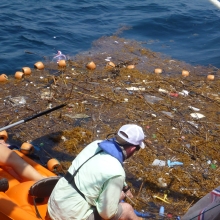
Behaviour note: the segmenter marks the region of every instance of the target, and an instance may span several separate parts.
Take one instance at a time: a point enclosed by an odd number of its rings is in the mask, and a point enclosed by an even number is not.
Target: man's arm
[[[110,219],[114,217],[118,210],[118,206],[122,189],[123,187],[124,181],[124,177],[122,176],[118,176],[110,179],[104,184],[103,189],[97,201],[96,206],[98,212],[100,216],[104,219]]]

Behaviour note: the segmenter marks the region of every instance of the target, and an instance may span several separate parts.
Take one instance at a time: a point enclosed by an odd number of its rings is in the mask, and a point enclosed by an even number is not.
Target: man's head
[[[145,137],[143,130],[140,126],[133,124],[125,124],[127,125],[123,125],[118,131],[118,132],[116,136],[116,140],[119,144],[119,145],[123,147],[126,152],[126,158],[128,158],[134,154],[135,150],[139,150],[140,148],[144,149],[145,147],[145,143],[144,145],[143,141]]]

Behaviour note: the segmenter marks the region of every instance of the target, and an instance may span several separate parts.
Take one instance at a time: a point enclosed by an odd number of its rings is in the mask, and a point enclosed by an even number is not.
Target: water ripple
[[[181,2],[169,0],[164,1],[154,0],[145,1],[139,0],[132,2],[123,0],[101,1],[97,0],[91,1],[86,0],[78,1],[59,1],[55,0],[51,2],[41,0],[37,1],[31,1],[23,0],[19,1],[13,0],[1,0],[0,29],[0,41],[1,51],[0,62],[2,63],[0,71],[8,74],[12,74],[24,65],[32,65],[42,57],[35,55],[31,56],[24,53],[25,50],[29,50],[37,54],[42,54],[46,56],[50,56],[56,52],[56,50],[60,50],[65,54],[74,55],[90,48],[93,41],[103,36],[109,36],[116,32],[123,26],[128,26],[133,27],[122,32],[120,36],[127,38],[146,42],[146,47],[152,50],[164,53],[171,56],[175,59],[179,59],[194,64],[202,64],[206,65],[211,64],[215,66],[220,67],[219,59],[220,55],[219,47],[220,37],[220,15],[219,10],[209,2],[205,0],[193,0],[195,1],[182,0]]]

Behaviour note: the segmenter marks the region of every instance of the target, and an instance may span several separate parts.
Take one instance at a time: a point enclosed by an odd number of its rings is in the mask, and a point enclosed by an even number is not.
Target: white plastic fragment
[[[61,139],[65,142],[67,139],[65,136],[61,136]]]
[[[49,103],[47,109],[51,109],[52,107],[52,103]]]
[[[184,96],[188,96],[189,92],[190,91],[185,90],[181,90],[183,91],[179,92],[179,94]]]
[[[202,114],[198,113],[193,113],[189,114],[192,115],[190,116],[196,119],[200,119],[206,117]]]
[[[167,90],[159,88],[158,91],[166,94],[169,93]]]
[[[109,62],[110,61],[112,57],[108,57],[104,60],[107,61]]]
[[[165,188],[166,186],[167,188],[167,183],[166,183],[164,178],[160,177],[159,179],[158,177],[158,183],[159,187]]]
[[[70,114],[65,114],[63,115],[72,119],[81,119],[90,118],[91,116],[81,113],[77,114],[74,114],[76,115]]]
[[[172,113],[170,112],[165,111],[161,111],[163,114],[171,118],[173,118],[174,117]]]
[[[155,159],[152,164],[154,166],[165,166],[166,164],[166,162],[162,160],[156,159]]]
[[[140,88],[136,87],[129,87],[125,89],[127,90],[131,91],[129,90],[136,91],[145,91],[145,88],[141,87]]]
[[[200,111],[200,109],[198,108],[196,108],[192,106],[188,106],[189,109],[196,111]]]
[[[147,102],[151,104],[152,104],[159,103],[157,102],[164,100],[162,98],[158,97],[145,94],[144,97]]]
[[[9,99],[7,100],[9,100],[11,105],[14,106],[25,105],[26,104],[26,100],[25,97],[21,96],[16,96],[18,97],[9,97]]]
[[[211,160],[208,160],[207,163],[208,164],[210,165],[211,164]]]
[[[188,123],[197,128],[198,128],[198,124],[195,123],[191,121],[187,121]]]

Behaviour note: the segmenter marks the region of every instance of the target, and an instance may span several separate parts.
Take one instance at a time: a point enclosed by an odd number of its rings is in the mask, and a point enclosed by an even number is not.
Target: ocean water
[[[52,57],[56,54],[57,50],[61,50],[66,55],[73,56],[81,52],[89,50],[93,42],[103,36],[110,36],[116,34],[121,37],[138,41],[144,42],[143,46],[157,52],[160,52],[173,58],[187,62],[194,65],[212,65],[220,68],[220,10],[207,0],[195,0],[191,1],[187,0],[178,1],[168,0],[136,0],[132,2],[125,0],[113,0],[109,1],[105,0],[100,1],[96,0],[91,1],[85,0],[78,1],[74,0],[53,1],[13,0],[1,0],[0,5],[1,9],[0,18],[0,73],[13,74],[24,66],[32,66],[36,62],[43,59],[45,56]]]

